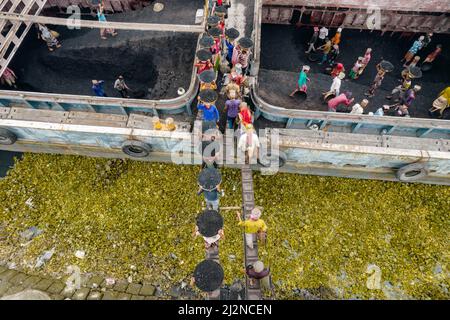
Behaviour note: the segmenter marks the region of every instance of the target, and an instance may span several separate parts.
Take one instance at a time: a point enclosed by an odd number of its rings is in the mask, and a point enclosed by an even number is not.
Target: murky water
[[[0,151],[0,178],[5,176],[8,170],[13,167],[14,161],[14,157],[21,157],[22,153],[4,151]]]

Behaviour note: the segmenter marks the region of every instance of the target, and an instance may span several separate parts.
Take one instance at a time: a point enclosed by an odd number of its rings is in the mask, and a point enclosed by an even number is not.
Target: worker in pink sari
[[[328,106],[328,112],[336,112],[338,107],[339,106],[343,104],[344,105],[348,107],[354,100],[354,98],[352,98],[352,93],[350,92],[345,92],[330,100],[329,99]]]
[[[7,84],[11,87],[17,88],[16,83],[17,76],[15,74],[13,70],[7,67],[4,72],[0,78],[0,81],[2,85]]]

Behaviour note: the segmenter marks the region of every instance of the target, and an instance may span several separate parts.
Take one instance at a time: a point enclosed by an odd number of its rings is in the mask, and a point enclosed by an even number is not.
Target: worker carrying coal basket
[[[270,278],[270,269],[265,267],[263,262],[258,260],[251,264],[248,264],[245,269],[245,272],[248,277],[250,281],[251,286],[255,285],[255,280],[259,280],[260,286],[265,289],[269,290],[271,289]]]
[[[207,209],[219,210],[220,192],[224,192],[220,189],[220,185],[222,177],[221,176],[220,171],[214,168],[207,168],[202,169],[198,178],[199,189],[197,193],[199,195],[203,193],[205,200]]]
[[[205,210],[197,217],[196,222],[196,226],[194,232],[194,237],[201,236],[203,237],[205,244],[205,249],[213,248],[218,246],[219,240],[224,239],[224,234],[223,227],[224,223],[223,218],[218,211],[212,210]]]
[[[38,39],[40,38],[46,42],[49,51],[53,52],[55,48],[60,48],[61,46],[57,38],[59,37],[59,33],[55,31],[51,30],[46,26],[42,24],[38,24]]]

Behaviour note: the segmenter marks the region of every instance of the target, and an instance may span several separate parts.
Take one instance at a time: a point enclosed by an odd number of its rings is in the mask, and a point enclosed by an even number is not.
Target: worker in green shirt
[[[238,226],[244,227],[245,236],[246,244],[249,248],[253,249],[253,240],[254,234],[259,234],[260,237],[264,236],[267,230],[267,226],[264,221],[265,220],[260,219],[261,215],[261,210],[255,207],[251,212],[249,219],[242,221],[240,212],[237,212],[237,216],[239,221]]]
[[[301,73],[300,71],[299,77],[296,88],[290,95],[290,97],[293,97],[295,94],[296,93],[300,91],[301,92],[307,93],[307,82],[311,80],[307,77],[307,75],[310,71],[310,67],[306,65],[304,66],[303,67]]]

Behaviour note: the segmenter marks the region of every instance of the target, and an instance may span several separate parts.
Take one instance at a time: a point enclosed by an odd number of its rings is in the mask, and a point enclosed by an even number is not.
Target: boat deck
[[[325,74],[323,66],[308,61],[305,53],[306,45],[312,34],[311,28],[298,28],[294,26],[274,25],[262,25],[261,69],[259,76],[259,94],[266,101],[274,105],[289,109],[327,111],[327,107],[322,100],[322,92],[328,91],[332,82],[331,77]],[[356,103],[365,98],[364,94],[368,89],[376,74],[375,65],[383,58],[393,63],[395,67],[394,71],[386,76],[381,86],[376,92],[375,97],[371,99],[366,112],[373,111],[385,104],[395,103],[384,98],[395,86],[399,85],[400,74],[403,69],[400,61],[415,39],[387,35],[381,36],[379,32],[348,30],[344,29],[342,36],[341,53],[337,61],[344,64],[347,74],[359,56],[362,56],[368,46],[373,49],[371,62],[361,77],[355,81],[347,78],[342,83],[341,92],[352,91]],[[450,49],[447,35],[435,35],[429,46],[418,53],[423,60],[435,47],[440,42],[443,46],[443,54],[436,59],[432,70],[424,74],[422,78],[413,80],[413,84],[421,85],[422,89],[410,109],[411,117],[429,118],[428,110],[438,95],[450,82]],[[311,66],[308,100],[304,101],[299,97],[290,98],[289,95],[295,87],[300,69],[305,63]],[[334,35],[335,30],[330,30],[330,38]]]
[[[35,27],[31,29],[10,65],[18,76],[18,90],[38,92],[83,95],[92,95],[91,79],[105,80],[105,91],[108,96],[121,97],[112,86],[118,75],[123,74],[128,85],[132,90],[131,97],[142,99],[165,99],[176,98],[178,87],[189,88],[198,34],[194,33],[187,33],[156,31],[118,30],[118,35],[104,40],[100,39],[99,29],[84,28],[79,30],[69,30],[64,26],[48,26],[59,32],[62,47],[52,52],[48,51],[44,42],[37,39]],[[204,8],[204,0],[192,0],[182,1],[169,0],[164,2],[165,6],[164,10],[158,13],[150,6],[138,11],[133,11],[106,16],[109,22],[121,22],[190,25],[201,25],[195,23],[196,10]],[[89,15],[83,15],[83,19],[94,19]],[[11,89],[4,86],[0,89]]]

